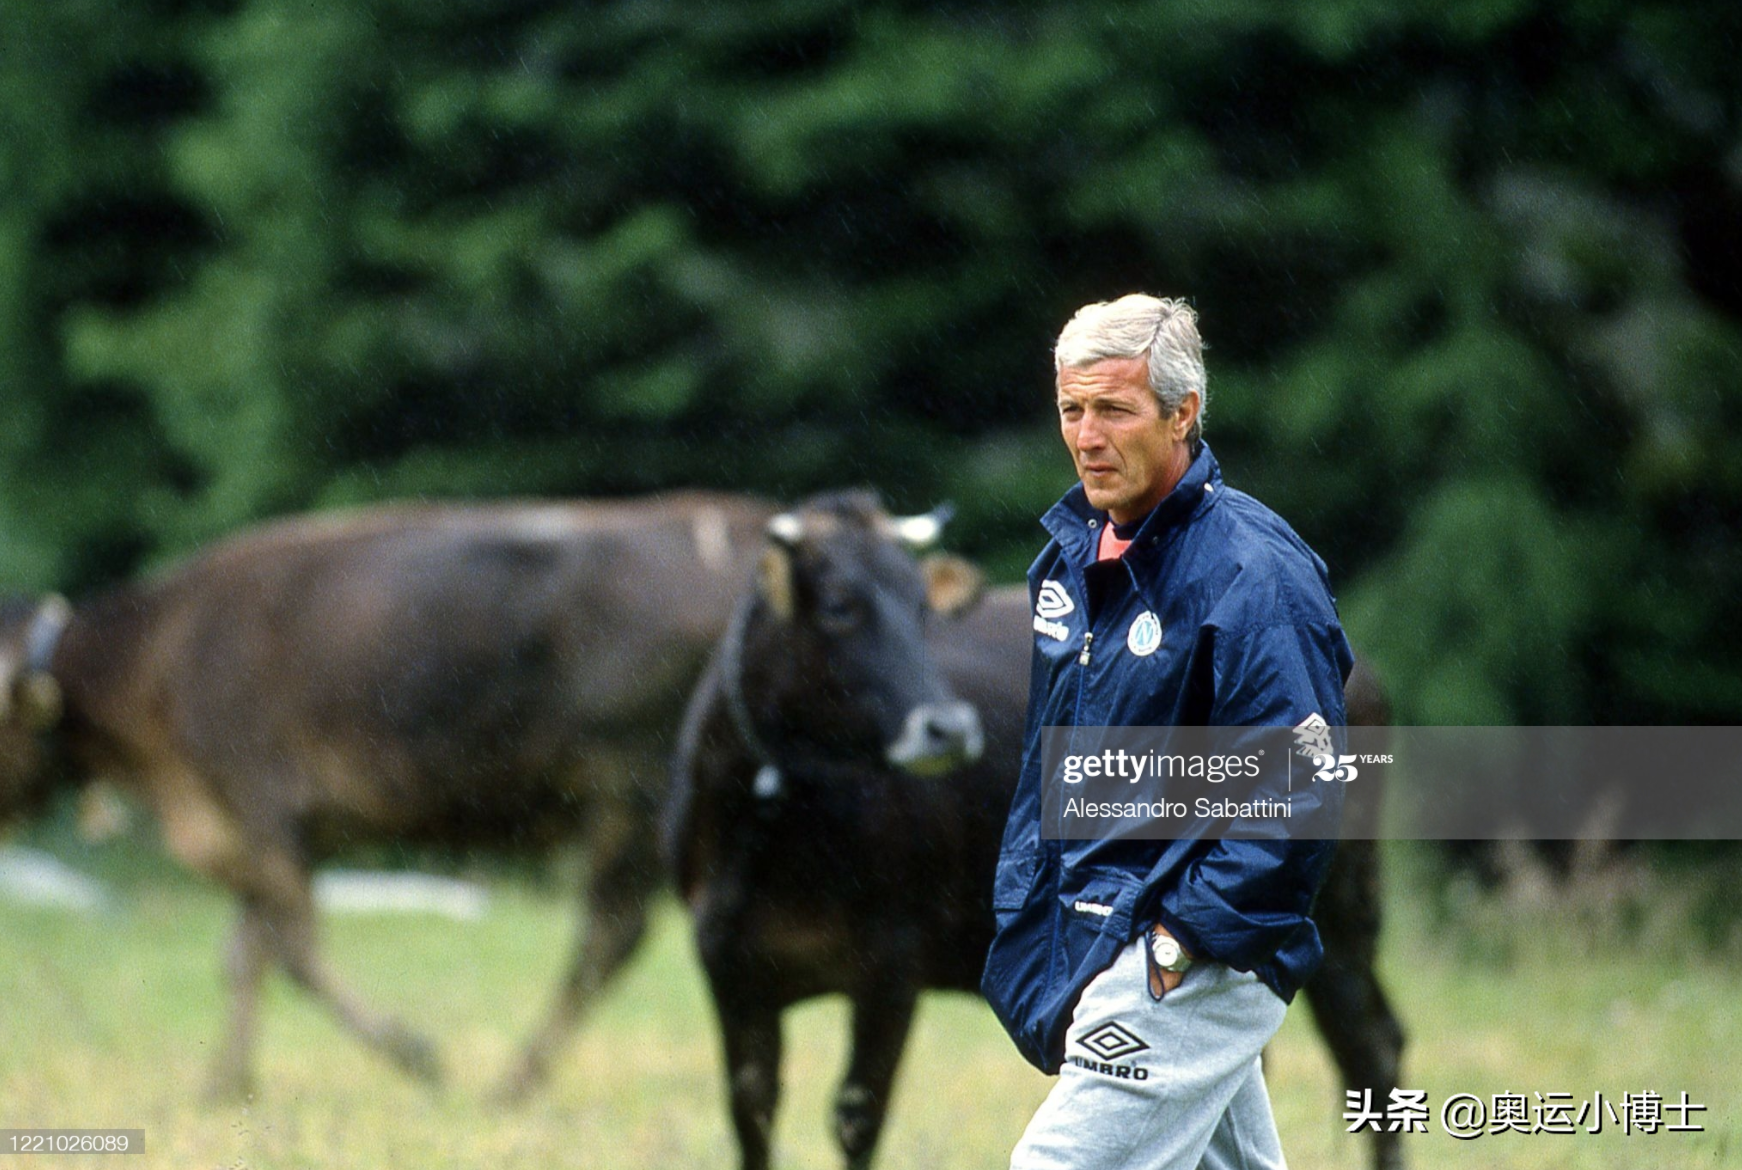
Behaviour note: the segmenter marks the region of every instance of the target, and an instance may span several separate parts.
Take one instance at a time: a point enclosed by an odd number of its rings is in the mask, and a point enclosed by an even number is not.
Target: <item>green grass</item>
[[[243,1106],[204,1107],[198,1096],[222,1018],[220,951],[231,913],[221,894],[188,881],[147,877],[128,887],[117,913],[89,918],[0,904],[0,1127],[145,1127],[147,1155],[91,1165],[178,1168],[698,1167],[735,1165],[712,1017],[680,910],[664,905],[651,939],[578,1037],[549,1090],[524,1109],[499,1112],[484,1097],[546,1002],[568,942],[568,907],[554,895],[503,882],[486,919],[469,925],[422,917],[338,917],[327,924],[331,958],[357,989],[438,1039],[449,1070],[449,1087],[431,1094],[382,1065],[281,979],[272,982],[262,1010],[258,1096]],[[1383,971],[1412,1036],[1405,1084],[1428,1090],[1434,1132],[1408,1140],[1414,1167],[1742,1167],[1742,978],[1732,949],[1700,949],[1682,940],[1673,899],[1640,873],[1583,886],[1571,896],[1525,886],[1501,897],[1438,888],[1435,875],[1397,854]],[[885,1168],[999,1167],[1050,1082],[1023,1065],[979,1001],[940,994],[923,1003],[878,1165]],[[1656,1089],[1672,1100],[1681,1089],[1708,1108],[1705,1134],[1502,1135],[1460,1143],[1439,1132],[1438,1104],[1451,1094],[1565,1090],[1580,1098]],[[1298,1168],[1364,1165],[1365,1146],[1342,1131],[1342,1098],[1307,1011],[1298,1004],[1268,1055],[1267,1073],[1290,1163]],[[843,1059],[845,1010],[831,999],[790,1013],[777,1165],[808,1170],[839,1165],[828,1135],[828,1102]],[[19,1165],[75,1164],[39,1156]]]

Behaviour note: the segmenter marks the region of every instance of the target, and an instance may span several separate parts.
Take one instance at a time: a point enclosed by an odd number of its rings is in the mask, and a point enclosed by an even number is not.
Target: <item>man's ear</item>
[[[1184,441],[1197,421],[1202,405],[1202,396],[1194,391],[1184,398],[1172,417],[1168,424],[1171,433],[1176,441]]]
[[[986,583],[984,573],[973,563],[958,556],[938,553],[927,556],[920,561],[920,568],[925,581],[928,605],[932,612],[950,618],[956,617],[972,608],[984,594]]]
[[[796,611],[793,551],[783,544],[770,543],[763,553],[757,573],[757,588],[766,604],[783,621],[792,621]]]

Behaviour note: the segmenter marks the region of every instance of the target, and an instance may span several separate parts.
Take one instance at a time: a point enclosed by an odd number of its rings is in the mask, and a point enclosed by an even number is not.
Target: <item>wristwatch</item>
[[[1183,973],[1191,967],[1193,960],[1186,955],[1178,940],[1170,935],[1151,933],[1151,951],[1158,968],[1164,971],[1175,973]]]

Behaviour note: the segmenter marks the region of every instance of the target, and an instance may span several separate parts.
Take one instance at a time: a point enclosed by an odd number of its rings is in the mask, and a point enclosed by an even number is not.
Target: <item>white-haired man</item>
[[[1049,727],[1293,727],[1344,722],[1342,687],[1352,663],[1322,562],[1279,517],[1246,494],[1224,487],[1216,461],[1200,437],[1207,386],[1195,312],[1181,301],[1134,295],[1080,309],[1055,346],[1056,402],[1079,482],[1042,520],[1052,538],[1029,572],[1036,615],[1027,744],[994,885],[998,932],[988,957],[982,988],[1026,1058],[1060,1078],[1013,1152],[1012,1170],[1284,1166],[1258,1056],[1323,953],[1308,912],[1334,846],[1328,841],[1223,839],[1185,830],[1166,840],[1052,840],[1042,830],[1042,729]]]

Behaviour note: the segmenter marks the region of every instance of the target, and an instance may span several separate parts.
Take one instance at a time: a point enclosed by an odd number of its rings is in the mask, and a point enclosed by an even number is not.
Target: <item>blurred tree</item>
[[[1733,67],[1742,11],[1729,4],[1447,0],[1434,4],[974,3],[561,4],[545,0],[254,0],[135,8],[87,1],[6,16],[27,52],[4,81],[31,133],[7,181],[31,193],[5,223],[7,377],[24,387],[0,466],[9,577],[79,585],[276,512],[401,495],[616,494],[691,483],[789,495],[847,481],[873,481],[905,508],[951,495],[963,506],[959,541],[1013,575],[1037,548],[1035,517],[1070,481],[1051,426],[1049,341],[1074,306],[1136,288],[1193,296],[1212,347],[1208,432],[1233,480],[1281,510],[1331,562],[1352,632],[1398,687],[1402,717],[1426,721],[1741,721],[1742,447],[1736,359],[1742,299],[1742,137]],[[106,237],[90,198],[108,174],[151,211]],[[115,282],[72,277],[103,256]]]
[[[10,584],[40,587],[76,584],[128,572],[157,536],[139,514],[142,501],[179,493],[186,468],[157,431],[151,406],[135,385],[72,376],[60,341],[66,313],[77,305],[123,310],[169,292],[210,235],[199,213],[164,184],[158,149],[164,130],[205,100],[205,82],[184,56],[185,27],[198,5],[166,1],[121,5],[103,0],[68,0],[59,4],[0,6],[0,419],[0,566]]]

